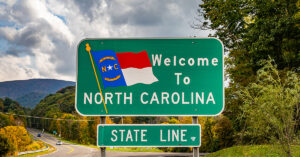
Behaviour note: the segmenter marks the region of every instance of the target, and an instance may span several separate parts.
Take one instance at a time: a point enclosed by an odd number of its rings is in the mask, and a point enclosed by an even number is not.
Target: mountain
[[[59,90],[67,86],[74,86],[76,82],[69,81],[50,79],[32,79],[28,80],[22,80],[12,81],[0,82],[0,98],[8,97],[15,100],[21,104],[23,106],[32,108],[37,104],[46,96]]]
[[[44,116],[53,117],[53,115],[56,115],[66,113],[76,113],[75,108],[75,86],[69,86],[62,89],[61,89],[54,94],[49,94],[38,103],[32,111],[32,114],[36,116]]]

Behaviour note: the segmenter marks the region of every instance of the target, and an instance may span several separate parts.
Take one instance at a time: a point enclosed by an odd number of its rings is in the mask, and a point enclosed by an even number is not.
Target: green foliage
[[[89,117],[83,117],[79,116],[75,110],[74,106],[75,96],[75,86],[70,86],[65,88],[61,89],[54,94],[51,94],[45,97],[32,111],[32,115],[41,117],[45,117],[59,119],[65,119],[63,120],[42,119],[32,118],[30,119],[31,127],[42,129],[51,133],[56,130],[57,135],[61,134],[61,138],[69,140],[76,142],[79,142],[83,144],[96,144],[96,137],[97,133],[96,132],[97,118]],[[80,119],[89,120],[95,120],[93,121],[75,121]]]
[[[281,0],[277,1],[269,0],[247,0],[243,1],[233,0],[229,1],[211,0],[203,0],[204,3],[200,5],[199,13],[206,20],[195,26],[196,28],[205,29],[211,29],[216,30],[215,35],[221,39],[229,52],[230,50],[228,62],[230,78],[237,83],[243,85],[243,81],[249,82],[253,78],[246,78],[254,74],[261,67],[257,63],[259,60],[268,58],[268,56],[272,57],[278,64],[278,69],[290,68],[288,69],[297,68],[300,66],[300,46],[300,31],[299,26],[300,22],[299,17],[294,16],[299,13],[299,7],[297,7],[298,0]]]
[[[75,112],[74,103],[75,105],[75,87],[73,86],[69,86],[56,92],[56,94],[51,94],[47,96],[43,99],[41,101],[32,111],[33,115],[38,116],[43,116],[48,115],[46,116],[52,117],[55,115],[60,115],[63,113],[71,113]]]
[[[213,127],[214,123],[212,118],[207,118],[204,125],[204,129],[200,129],[202,130],[202,134],[201,143],[200,152],[212,152],[217,150],[218,148],[217,140],[214,138]]]
[[[179,120],[174,117],[173,117],[169,120],[169,124],[179,124]]]
[[[9,98],[5,98],[3,101],[0,97],[0,105],[2,102],[3,106],[3,110],[0,109],[1,112],[13,114],[17,114],[22,115],[27,114],[31,111],[30,110],[19,105],[19,103]],[[7,116],[1,113],[0,114],[0,128],[5,126],[18,124],[19,125],[26,126],[27,123],[25,118],[23,117],[16,116],[11,119]],[[0,106],[1,108],[1,104]]]
[[[294,141],[296,122],[299,121],[300,107],[300,81],[298,77],[295,73],[288,71],[284,77],[280,77],[279,73],[275,66],[272,63],[270,59],[261,63],[264,65],[257,73],[257,79],[255,83],[251,83],[248,87],[240,91],[239,95],[244,102],[244,104],[241,108],[243,112],[243,116],[246,120],[245,136],[250,136],[254,143],[263,143],[277,137],[285,152],[290,155],[291,152],[290,147]]]
[[[280,146],[266,145],[255,145],[251,146],[236,146],[218,151],[205,156],[206,157],[287,157],[287,156],[280,148]],[[300,147],[299,145],[291,146],[294,157],[299,157],[300,155]]]
[[[233,139],[234,131],[231,121],[225,116],[221,115],[217,117],[216,116],[215,124],[213,128],[215,136],[214,137],[216,140],[218,144],[218,149],[222,149],[225,148],[232,146],[234,143]]]
[[[300,0],[246,0],[242,1],[236,0],[225,1],[221,0],[203,0],[203,3],[199,5],[198,14],[199,12],[199,23],[193,26],[197,29],[210,29],[215,30],[214,36],[222,40],[227,54],[225,60],[226,70],[226,74],[230,81],[229,88],[226,89],[225,96],[226,107],[223,114],[229,118],[232,122],[235,134],[234,136],[236,143],[243,144],[268,142],[275,133],[269,130],[274,129],[268,125],[264,132],[269,132],[268,136],[264,136],[262,132],[255,138],[250,136],[246,136],[252,128],[247,127],[248,121],[245,116],[242,116],[244,113],[242,109],[244,104],[242,99],[238,96],[237,92],[251,83],[256,81],[257,72],[262,66],[259,62],[263,59],[273,58],[277,64],[278,73],[286,73],[289,71],[299,72],[300,62]],[[300,130],[300,123],[298,119],[295,130]],[[294,114],[294,120],[300,117]],[[271,97],[274,98],[273,94]]]
[[[4,114],[0,113],[0,128],[4,128],[3,127],[11,125],[9,118],[9,116]]]
[[[4,112],[4,106],[3,101],[0,97],[0,111],[3,112]]]
[[[81,139],[78,139],[78,135],[80,135],[80,131],[79,128],[80,130],[79,126],[79,122],[75,121],[71,123],[71,134],[70,139],[73,140],[77,140],[77,139],[79,140]]]
[[[23,106],[25,107],[32,108],[36,106],[40,101],[41,100],[46,96],[48,95],[48,93],[40,92],[31,92],[27,93],[23,93],[25,94],[21,96],[14,99],[17,101]]]
[[[5,156],[11,154],[14,150],[14,149],[13,145],[9,142],[8,138],[1,134],[0,135],[0,156]]]
[[[133,118],[132,119],[132,123],[139,124],[148,123],[152,124],[150,123],[154,123],[154,122],[156,118],[157,117],[135,117]]]
[[[23,107],[17,102],[11,99],[6,97],[3,101],[3,105],[4,107],[3,112],[7,112],[19,114],[25,114],[25,108]]]

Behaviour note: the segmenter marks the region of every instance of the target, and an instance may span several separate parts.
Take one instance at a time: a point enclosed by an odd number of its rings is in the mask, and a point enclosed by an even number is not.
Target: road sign
[[[116,146],[121,147],[147,147],[151,146],[156,147],[199,147],[201,143],[201,136],[200,129],[201,131],[200,125],[196,124],[186,124],[174,125],[170,124],[166,125],[157,124],[157,125],[153,124],[149,124],[145,125],[141,124],[131,125],[119,125],[121,124],[115,125],[105,124],[103,125],[98,125],[97,135],[97,146],[104,147]]]
[[[182,116],[211,116],[220,114],[223,110],[224,106],[224,87],[223,82],[224,76],[223,67],[223,45],[218,39],[212,38],[173,38],[169,39],[161,38],[159,39],[86,39],[80,42],[78,46],[77,59],[77,70],[76,97],[75,108],[81,115],[90,116],[164,116],[169,116],[173,115]]]

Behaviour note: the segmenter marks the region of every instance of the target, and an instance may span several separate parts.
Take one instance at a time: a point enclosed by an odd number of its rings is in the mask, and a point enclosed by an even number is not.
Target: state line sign
[[[223,45],[220,40],[213,38],[147,38],[145,39],[84,39],[78,44],[77,59],[77,71],[76,92],[75,107],[78,113],[85,116],[169,116],[173,115],[180,116],[214,116],[220,114],[224,108],[224,61],[223,57],[224,53]]]
[[[123,147],[150,147],[148,146],[155,147],[200,147],[201,143],[201,126],[198,124],[153,124],[135,124],[133,125],[129,124],[125,125],[117,124],[116,125],[112,124],[100,124],[97,128],[97,146],[102,147],[108,147],[112,146]]]

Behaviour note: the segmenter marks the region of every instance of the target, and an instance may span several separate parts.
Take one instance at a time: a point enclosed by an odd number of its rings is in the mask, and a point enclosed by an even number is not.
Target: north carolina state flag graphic
[[[147,84],[151,84],[159,80],[154,76],[152,70],[152,66],[150,60],[146,51],[142,51],[138,53],[129,52],[117,53],[111,50],[105,50],[103,51],[91,51],[95,61],[100,71],[104,88],[109,87],[126,86],[130,86],[139,83]]]

